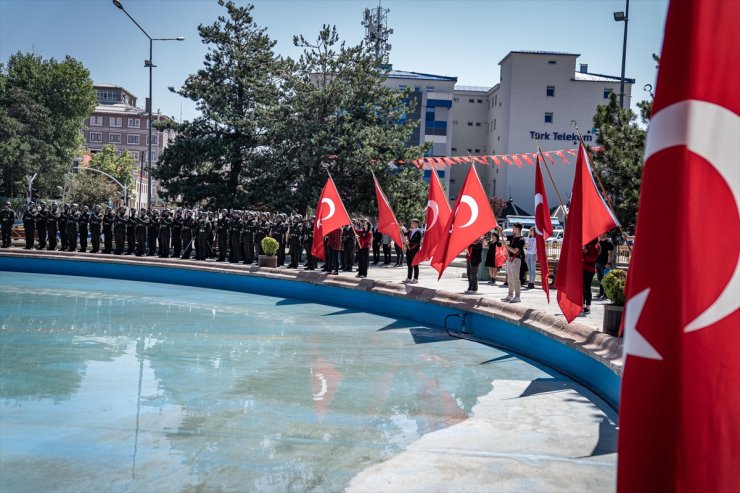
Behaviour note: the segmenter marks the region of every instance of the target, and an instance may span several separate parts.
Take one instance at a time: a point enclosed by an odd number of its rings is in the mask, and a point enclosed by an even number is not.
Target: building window
[[[470,98],[469,99],[469,103],[474,103],[475,101],[474,99]]]
[[[553,113],[551,112],[546,112],[544,116],[544,122],[547,123],[553,123]]]
[[[459,98],[458,97],[454,97],[456,98],[453,98],[454,102],[459,102]]]
[[[130,151],[126,151],[137,161],[135,162],[139,162],[140,158],[140,151],[134,151],[128,150]]]
[[[128,121],[128,127],[133,128],[140,128],[140,119],[136,118],[129,118]]]
[[[603,94],[603,98],[605,99],[608,99],[613,90],[612,88],[604,88]]]
[[[497,93],[494,98],[494,105],[495,107],[498,103],[498,98]]]
[[[435,90],[434,86],[426,86],[426,88],[427,92],[431,92]]]
[[[398,88],[399,90],[403,91],[407,89],[407,85],[399,85]]]
[[[467,125],[472,127],[473,126],[473,122],[467,122]]]
[[[495,118],[493,121],[493,128],[495,131],[496,127],[497,121]]]
[[[453,125],[456,126],[458,125],[458,121],[457,120],[453,120]]]
[[[479,154],[480,153],[480,149],[474,149],[475,154]]]
[[[157,145],[158,143],[158,136],[157,134],[153,134],[152,137],[152,143],[153,145]],[[149,142],[149,137],[147,135],[147,146]]]
[[[132,145],[139,145],[140,143],[140,136],[138,135],[134,135],[130,134],[128,135],[127,136],[127,144]]]
[[[118,117],[109,117],[109,125],[113,127],[121,127],[122,125],[122,118]]]
[[[451,152],[457,152],[457,148],[456,147],[452,147],[454,148],[451,148]]]
[[[89,142],[94,143],[92,142],[98,143],[102,143],[102,132],[90,132],[89,135]]]
[[[475,122],[475,126],[478,127],[482,126],[481,125],[481,122]]]
[[[554,97],[555,93],[555,86],[547,86],[546,91],[546,96],[550,97]]]
[[[101,116],[91,116],[90,119],[90,125],[93,126],[102,126],[103,124],[103,117]]]
[[[477,103],[481,104],[483,103],[482,99],[477,99]]]
[[[555,60],[548,60],[548,64],[553,65],[554,65],[558,62]]]
[[[118,144],[122,143],[121,142],[121,134],[110,133],[109,136],[109,143]]]

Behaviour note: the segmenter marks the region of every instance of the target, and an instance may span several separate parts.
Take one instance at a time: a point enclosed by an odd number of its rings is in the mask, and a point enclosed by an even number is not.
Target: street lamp
[[[149,117],[148,140],[147,169],[148,180],[147,191],[147,209],[151,208],[152,186],[151,170],[152,164],[152,124],[153,116],[152,112],[153,108],[152,93],[152,70],[155,66],[152,61],[153,55],[153,41],[183,41],[185,37],[165,38],[152,38],[126,10],[120,0],[112,0],[114,6],[123,11],[129,18],[145,35],[149,41],[149,59],[145,61],[144,66],[149,69]]]
[[[623,48],[622,59],[620,85],[620,92],[619,96],[620,106],[624,109],[624,95],[625,73],[626,54],[629,8],[629,0],[626,0],[626,8],[624,12],[620,11],[612,13],[616,22],[624,22]]]

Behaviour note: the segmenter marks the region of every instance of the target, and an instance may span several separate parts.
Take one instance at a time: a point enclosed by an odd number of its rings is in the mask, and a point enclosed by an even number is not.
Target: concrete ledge
[[[224,275],[245,276],[255,279],[296,282],[338,289],[329,296],[314,293],[309,296],[300,290],[280,293],[295,298],[307,297],[312,301],[335,305],[351,306],[367,311],[401,316],[436,325],[444,325],[444,316],[449,313],[466,314],[466,331],[460,332],[460,336],[508,349],[552,367],[584,383],[607,400],[613,406],[618,406],[618,390],[622,367],[622,340],[576,323],[568,324],[562,319],[541,311],[516,304],[505,303],[481,297],[472,297],[446,291],[373,279],[326,275],[318,271],[289,270],[285,268],[261,268],[254,265],[223,263],[203,261],[66,252],[12,250],[0,250],[0,270],[39,272],[45,271],[30,268],[34,260],[89,263],[134,267],[167,268]],[[567,358],[550,358],[545,339],[556,342],[588,358],[599,365],[588,369],[568,362]],[[349,296],[353,292],[388,297],[409,303],[423,304],[401,309],[378,305]],[[607,390],[599,388],[587,373],[602,365],[615,377]],[[69,272],[48,272],[97,277],[113,277],[110,275],[98,275],[91,269],[79,270],[73,269]],[[484,321],[493,319],[526,330],[510,334],[503,325],[492,326]],[[429,303],[447,309],[442,311],[430,310]],[[165,280],[161,277],[150,281],[180,283],[176,280]],[[240,290],[256,292],[258,288],[239,286]],[[150,280],[133,275],[132,280]],[[230,289],[215,284],[215,289]],[[613,378],[603,375],[594,379]]]

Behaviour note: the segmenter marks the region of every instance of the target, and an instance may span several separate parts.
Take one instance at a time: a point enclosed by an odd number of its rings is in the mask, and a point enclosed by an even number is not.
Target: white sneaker
[[[522,300],[518,297],[515,297],[510,300],[510,303],[520,303],[521,301]]]
[[[418,284],[418,279],[414,279],[409,282],[412,284]]]

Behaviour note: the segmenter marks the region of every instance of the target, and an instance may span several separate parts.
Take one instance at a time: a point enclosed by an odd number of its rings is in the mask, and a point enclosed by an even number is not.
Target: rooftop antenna
[[[381,0],[379,0],[377,8],[365,8],[363,15],[363,20],[361,24],[365,27],[365,41],[373,48],[376,59],[382,64],[387,64],[388,60],[388,54],[392,47],[390,43],[388,43],[389,37],[393,33],[393,29],[388,27],[388,17],[389,9],[382,8],[381,4]]]

